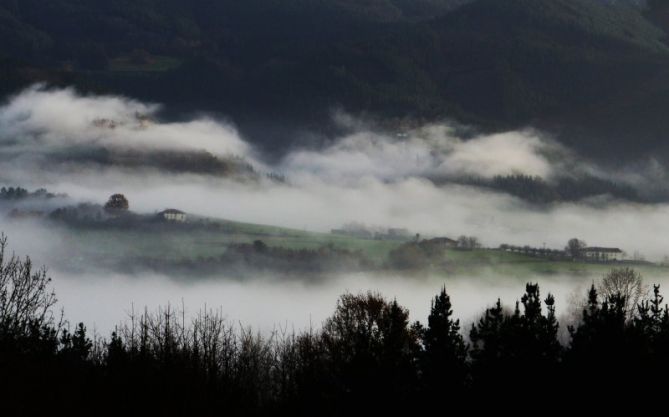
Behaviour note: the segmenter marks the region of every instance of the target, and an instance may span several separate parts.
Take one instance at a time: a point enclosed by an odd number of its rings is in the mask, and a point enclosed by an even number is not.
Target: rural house
[[[445,237],[438,237],[423,241],[428,244],[436,246],[440,246],[444,248],[456,248],[458,242],[455,240]]]
[[[157,214],[158,216],[164,220],[168,221],[177,222],[186,222],[186,213],[176,209],[167,209]]]
[[[590,260],[605,261],[618,261],[623,259],[624,252],[618,248],[596,247],[587,247],[582,250],[583,257]]]

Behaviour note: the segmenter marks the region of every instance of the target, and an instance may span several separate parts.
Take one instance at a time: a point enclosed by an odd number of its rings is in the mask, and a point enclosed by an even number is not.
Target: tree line
[[[183,310],[169,306],[154,312],[135,311],[107,337],[92,336],[82,323],[71,329],[61,313],[55,311],[56,297],[45,269],[35,269],[30,260],[7,255],[5,239],[0,240],[0,397],[4,415],[44,415],[60,408],[72,415],[144,414],[149,415],[401,415],[434,409],[443,410],[486,399],[501,408],[505,401],[516,406],[541,401],[550,406],[562,396],[586,399],[595,390],[621,391],[632,397],[660,392],[665,384],[655,379],[669,370],[669,310],[657,285],[649,297],[639,297],[631,306],[622,288],[636,288],[639,276],[625,270],[607,287],[590,287],[578,321],[569,328],[569,341],[560,344],[554,296],[542,296],[538,284],[529,283],[513,309],[507,309],[499,299],[465,332],[453,313],[451,299],[444,287],[431,301],[427,323],[411,322],[407,308],[376,293],[344,294],[339,299],[332,315],[317,329],[295,332],[280,328],[266,337],[245,326],[228,323],[222,310],[205,309],[188,319]],[[606,406],[608,399],[600,399],[598,406]]]
[[[156,271],[168,275],[181,277],[188,275],[219,276],[222,272],[229,276],[242,278],[263,273],[270,273],[275,276],[320,279],[321,275],[333,272],[368,271],[378,267],[362,250],[351,250],[337,247],[332,243],[313,248],[294,249],[280,246],[270,246],[262,240],[256,240],[251,243],[243,243],[229,244],[221,255],[199,257],[192,259],[187,258],[171,259],[167,257],[156,257],[142,256],[122,260],[120,267],[128,272],[136,272],[144,270]]]

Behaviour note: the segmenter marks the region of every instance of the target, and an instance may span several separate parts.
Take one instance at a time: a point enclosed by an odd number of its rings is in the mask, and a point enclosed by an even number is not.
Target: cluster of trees
[[[295,334],[281,329],[266,337],[228,323],[220,310],[204,310],[188,320],[184,312],[169,306],[156,312],[131,313],[129,319],[107,338],[91,337],[82,323],[72,330],[54,310],[56,299],[44,269],[35,271],[30,261],[6,256],[4,237],[0,242],[0,396],[7,415],[41,415],[67,399],[72,405],[67,412],[76,415],[88,414],[92,406],[99,415],[126,413],[130,403],[134,413],[173,415],[347,415],[364,413],[398,415],[436,407],[464,405],[476,399],[522,402],[551,401],[566,393],[572,398],[588,398],[592,389],[622,390],[629,396],[657,393],[665,387],[651,382],[669,370],[669,311],[656,285],[651,296],[631,304],[614,279],[609,294],[601,295],[593,284],[578,320],[570,327],[568,344],[559,343],[555,299],[550,294],[542,298],[538,284],[529,284],[513,309],[506,309],[499,299],[471,327],[466,340],[459,321],[453,317],[451,300],[444,287],[432,300],[427,323],[410,322],[409,312],[394,300],[388,300],[376,293],[344,294],[337,303],[334,313],[318,328]]]
[[[533,247],[528,245],[520,246],[505,244],[499,245],[499,250],[546,258],[554,260],[583,260],[591,262],[601,262],[605,263],[613,261],[620,261],[620,257],[614,257],[599,251],[610,249],[614,250],[616,255],[621,254],[625,257],[625,253],[616,248],[588,248],[587,243],[580,239],[571,237],[568,241],[563,250]],[[643,257],[636,253],[633,259],[635,262],[643,261]]]
[[[420,269],[432,267],[437,267],[445,265],[447,261],[445,254],[445,250],[444,245],[436,244],[428,240],[423,240],[419,241],[414,241],[405,243],[394,249],[389,252],[387,264],[390,268],[404,270]]]
[[[373,265],[363,252],[339,248],[332,245],[327,245],[312,249],[294,249],[278,246],[268,246],[263,240],[256,240],[251,244],[231,244],[222,256],[214,258],[200,259],[185,268],[204,269],[211,268],[211,272],[219,274],[221,270],[244,273],[246,271],[271,271],[275,273],[292,273],[296,274],[341,271],[357,271],[370,269]]]
[[[617,198],[632,201],[648,201],[649,199],[641,195],[632,187],[609,180],[586,176],[575,178],[566,177],[557,179],[553,182],[549,182],[540,177],[522,174],[512,174],[514,175],[495,176],[491,180],[481,179],[469,179],[465,181],[470,184],[501,191],[536,204],[547,204],[557,202],[568,202],[577,201],[594,196],[607,195]]]
[[[20,187],[5,187],[3,186],[0,190],[0,200],[22,200],[28,198],[52,198],[56,197],[56,194],[50,193],[45,189],[41,188],[31,192],[24,188]]]
[[[318,280],[328,273],[352,271],[364,271],[373,269],[376,265],[361,251],[335,247],[331,244],[311,249],[295,249],[279,246],[270,246],[261,240],[256,240],[252,243],[229,244],[224,253],[218,256],[198,257],[190,259],[170,256],[160,257],[139,256],[103,260],[118,269],[131,273],[149,270],[176,277],[181,277],[194,274],[202,276],[217,276],[224,272],[228,277],[245,278],[259,274],[266,273],[286,279],[297,276],[302,280]],[[186,224],[170,224],[169,227],[193,228],[202,226]],[[161,228],[163,224],[157,224],[152,227]]]
[[[105,204],[104,207],[105,210],[113,212],[121,212],[129,210],[129,202],[127,198],[122,194],[117,193],[112,195]]]
[[[468,236],[462,235],[457,238],[456,248],[463,250],[471,250],[478,249],[482,247],[482,245],[480,241],[477,237],[473,236]]]
[[[136,169],[153,169],[168,173],[190,173],[253,180],[258,180],[262,177],[244,157],[235,155],[215,155],[203,150],[182,150],[178,151],[149,149],[141,150],[124,148],[94,147],[71,148],[66,153],[60,153],[52,157],[57,164],[95,164],[105,168],[109,166]],[[115,122],[99,118],[98,123],[113,123]]]
[[[478,238],[474,236],[468,236],[462,235],[455,241],[446,240],[442,238],[418,240],[419,236],[417,234],[417,240],[405,243],[394,249],[389,253],[387,265],[391,268],[396,269],[420,269],[445,266],[448,262],[446,250],[451,249],[470,251],[483,247]]]
[[[57,208],[48,213],[48,219],[55,221],[67,223],[69,226],[80,227],[137,227],[145,224],[149,224],[147,216],[137,214],[129,210],[130,206],[128,200],[123,194],[117,193],[110,196],[105,204],[101,205],[92,203],[80,203],[76,205],[65,206]]]
[[[587,246],[586,242],[577,238],[571,238],[567,243],[565,247],[564,252],[567,256],[573,259],[577,259],[583,257],[583,252]]]
[[[16,200],[26,198],[29,194],[28,190],[21,187],[15,187],[17,188],[11,187],[8,188],[3,186],[0,190],[0,197],[4,200]]]
[[[577,238],[572,238],[567,243],[567,244],[563,250],[559,250],[544,248],[538,248],[527,245],[523,246],[519,246],[506,244],[501,244],[499,248],[501,250],[519,253],[527,255],[546,257],[553,259],[579,259],[583,257],[583,252],[587,246],[586,242]]]
[[[533,247],[529,245],[520,246],[514,245],[505,244],[501,244],[499,247],[500,250],[523,254],[526,255],[543,257],[551,259],[565,259],[566,255],[564,250]]]

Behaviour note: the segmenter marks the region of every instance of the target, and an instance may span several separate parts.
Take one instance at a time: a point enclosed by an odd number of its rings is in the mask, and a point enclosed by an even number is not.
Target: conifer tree
[[[424,350],[421,363],[423,381],[428,392],[433,394],[455,389],[459,390],[464,387],[466,376],[466,365],[467,347],[460,332],[460,321],[452,318],[453,313],[450,298],[444,286],[440,292],[432,301],[427,327],[423,332],[423,338]]]
[[[561,348],[557,338],[558,323],[555,317],[554,298],[550,295],[546,298],[547,314],[543,314],[539,288],[537,284],[528,283],[521,301],[516,303],[512,314],[504,314],[499,298],[494,307],[486,310],[485,314],[472,329],[470,336],[472,343],[473,375],[476,387],[492,393],[498,390],[502,395],[510,394],[514,386],[527,383],[528,375],[539,372],[547,377],[551,376],[556,370],[560,360]],[[524,387],[526,391],[537,394],[540,387],[535,384]],[[501,375],[509,380],[507,384],[496,389]]]

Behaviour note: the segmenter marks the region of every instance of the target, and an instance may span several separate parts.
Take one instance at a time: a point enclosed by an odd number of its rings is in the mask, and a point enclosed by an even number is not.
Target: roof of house
[[[175,209],[167,209],[159,213],[160,214],[162,215],[167,214],[186,214],[185,212]]]
[[[621,252],[623,251],[618,248],[597,247],[587,247],[583,249],[585,250],[583,251],[590,252],[613,253],[623,253]]]
[[[427,242],[432,243],[441,243],[456,244],[457,242],[458,241],[445,237],[436,237],[438,238],[434,238],[427,240]]]

